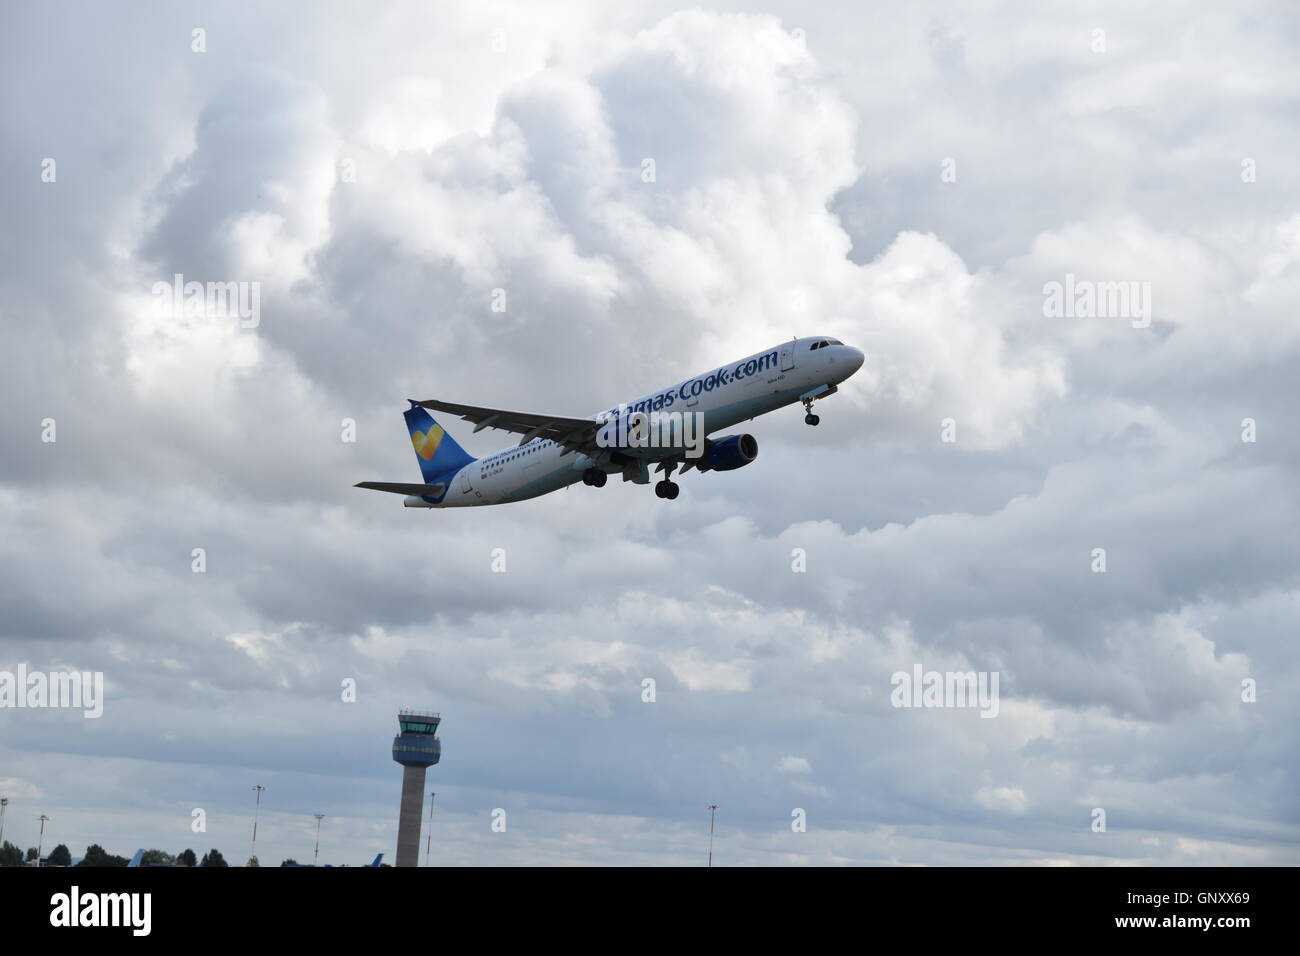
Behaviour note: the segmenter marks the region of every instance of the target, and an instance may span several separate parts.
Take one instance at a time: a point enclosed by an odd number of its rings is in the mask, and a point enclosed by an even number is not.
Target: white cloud
[[[777,769],[784,773],[799,774],[812,774],[812,768],[809,762],[806,758],[788,755],[782,758]]]

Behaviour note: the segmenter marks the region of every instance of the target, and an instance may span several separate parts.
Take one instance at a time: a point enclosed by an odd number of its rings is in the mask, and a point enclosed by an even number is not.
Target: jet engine
[[[758,446],[756,438],[749,434],[728,435],[709,442],[700,462],[705,466],[701,470],[729,471],[743,467],[754,461],[758,453]]]

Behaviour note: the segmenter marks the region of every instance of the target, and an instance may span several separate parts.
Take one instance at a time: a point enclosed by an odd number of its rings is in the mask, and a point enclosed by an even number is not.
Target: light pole
[[[321,813],[314,814],[317,824],[316,842],[313,862],[313,866],[317,865],[318,859],[321,821],[325,815]]]
[[[708,868],[712,866],[713,846],[714,822],[715,813],[719,805],[709,805],[710,813],[710,830],[709,847]]]
[[[250,862],[256,856],[255,851],[258,817],[260,813],[260,793],[266,789],[263,785],[255,785],[253,789],[255,790],[256,794],[255,819],[252,834],[252,841],[250,853]]]
[[[9,799],[8,797],[0,797],[0,849],[4,845],[3,841],[4,823],[5,809],[8,805]]]
[[[39,816],[40,824],[40,833],[38,841],[38,851],[36,863],[37,867],[39,868],[41,864],[41,857],[43,845],[43,833],[45,822],[50,819],[47,815],[43,814]]]
[[[429,856],[431,847],[432,825],[434,802],[436,796],[436,792],[431,792],[429,831],[427,836],[426,849],[426,868],[429,864]]]

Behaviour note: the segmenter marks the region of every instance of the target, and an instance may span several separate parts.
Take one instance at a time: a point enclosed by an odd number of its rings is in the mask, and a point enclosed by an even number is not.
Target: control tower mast
[[[396,867],[418,867],[418,845],[420,835],[426,768],[439,762],[441,753],[441,742],[436,736],[440,722],[439,713],[402,708],[398,715],[400,734],[394,738],[392,750],[393,759],[404,767],[397,844]]]

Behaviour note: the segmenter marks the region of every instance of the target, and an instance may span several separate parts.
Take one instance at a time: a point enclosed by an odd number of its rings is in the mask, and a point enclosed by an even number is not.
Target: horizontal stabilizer
[[[401,483],[365,481],[355,485],[355,487],[405,495],[438,498],[446,491],[446,482],[440,482],[429,484]]]

